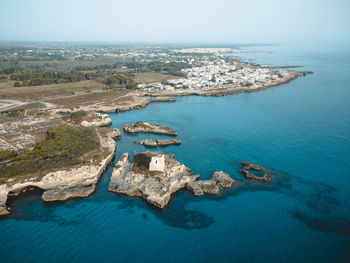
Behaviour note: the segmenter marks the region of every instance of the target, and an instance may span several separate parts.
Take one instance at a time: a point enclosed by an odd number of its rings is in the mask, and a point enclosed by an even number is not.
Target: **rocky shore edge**
[[[183,89],[172,91],[163,91],[159,92],[153,91],[149,92],[145,91],[132,91],[127,94],[128,99],[114,104],[115,103],[101,104],[100,102],[87,106],[82,106],[78,108],[87,111],[120,112],[144,108],[152,102],[175,102],[177,96],[221,96],[232,95],[247,92],[254,92],[266,89],[270,87],[278,86],[284,84],[291,82],[299,77],[314,73],[311,71],[298,71],[290,70],[288,75],[280,79],[267,83],[263,83],[247,87],[227,86],[229,87],[204,90],[195,90]]]
[[[10,209],[6,206],[7,199],[9,195],[14,196],[21,194],[21,192],[31,188],[37,187],[43,190],[42,199],[47,202],[56,201],[64,201],[69,199],[88,196],[94,192],[98,181],[103,172],[112,161],[115,155],[116,143],[115,139],[121,137],[119,129],[109,130],[105,129],[100,131],[101,128],[95,127],[100,142],[101,152],[104,152],[104,158],[96,162],[92,161],[84,164],[78,167],[67,168],[63,168],[53,172],[49,172],[42,176],[31,175],[30,177],[26,176],[17,176],[14,178],[10,178],[4,183],[0,184],[0,216],[8,215],[10,213]],[[109,122],[108,118],[104,117],[102,122],[97,124],[103,126],[106,121]],[[90,123],[86,123],[86,126],[95,126],[97,120],[95,120]]]
[[[116,143],[113,138],[121,139],[120,131],[115,130],[110,132],[110,137],[102,139],[105,145],[109,145],[109,155],[97,164],[86,164],[77,168],[63,169],[59,171],[51,172],[42,177],[33,176],[29,178],[18,177],[9,179],[4,183],[0,183],[0,215],[6,215],[10,212],[6,206],[7,197],[10,192],[13,195],[19,194],[21,190],[33,186],[44,190],[43,199],[47,201],[65,200],[76,197],[85,197],[94,192],[98,179],[109,163],[114,159]],[[143,108],[152,102],[173,102],[177,100],[173,97],[168,96],[188,96],[192,95],[207,96],[222,96],[246,92],[252,92],[287,83],[301,76],[314,73],[309,71],[290,71],[290,74],[284,78],[272,84],[265,85],[263,84],[250,87],[235,87],[221,88],[210,90],[182,90],[171,92],[130,92],[130,100],[121,103],[106,105],[102,103],[98,103],[87,106],[80,106],[73,111],[81,110],[89,112],[93,112],[100,117],[94,122],[82,122],[80,126],[108,126],[113,122],[108,115],[96,112],[112,112],[125,111]],[[241,173],[249,180],[269,181],[270,177],[265,173],[263,177],[257,176],[246,169],[242,168]],[[173,130],[172,134],[164,133],[158,133],[163,134],[176,136],[178,134]],[[51,111],[56,114],[63,109],[52,109]],[[194,184],[192,190],[198,189],[198,185]],[[208,185],[210,182],[202,183],[204,190],[204,185]],[[202,192],[196,190],[199,195]],[[68,109],[69,113],[74,110]],[[205,189],[203,193],[207,193]]]
[[[193,95],[200,96],[221,96],[237,94],[245,92],[255,92],[261,90],[268,89],[266,88],[277,86],[288,83],[298,78],[298,77],[305,76],[309,74],[313,74],[313,71],[289,71],[289,74],[281,79],[276,80],[272,83],[263,83],[255,85],[248,87],[239,87],[231,86],[233,87],[220,88],[204,90],[188,90],[184,89],[176,91],[149,92],[145,92],[141,95],[152,96],[189,96]]]

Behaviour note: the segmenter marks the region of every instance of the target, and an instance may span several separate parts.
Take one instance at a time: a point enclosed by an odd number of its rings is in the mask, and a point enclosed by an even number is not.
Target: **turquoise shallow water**
[[[178,97],[176,103],[155,103],[142,110],[111,114],[113,121],[112,128],[140,120],[169,125],[179,132],[179,137],[184,143],[180,146],[169,146],[162,150],[175,154],[178,160],[206,179],[214,170],[223,170],[239,180],[243,179],[239,173],[239,159],[258,163],[269,168],[277,180],[267,187],[248,185],[223,191],[218,197],[205,197],[195,198],[185,191],[178,193],[169,206],[162,212],[152,209],[140,199],[117,196],[107,191],[108,182],[112,171],[111,167],[105,172],[95,194],[85,199],[72,200],[62,204],[46,205],[40,199],[40,193],[31,194],[15,202],[12,214],[8,219],[0,221],[0,262],[126,262],[350,262],[350,189],[349,184],[350,178],[350,120],[350,50],[341,46],[296,47],[269,46],[252,48],[261,51],[257,53],[242,53],[238,55],[259,62],[277,65],[291,64],[304,66],[315,73],[281,86],[257,92],[223,97]],[[143,146],[131,144],[137,139],[168,137],[140,134],[134,136],[124,135],[117,148],[117,158],[125,151],[132,153],[148,149]]]

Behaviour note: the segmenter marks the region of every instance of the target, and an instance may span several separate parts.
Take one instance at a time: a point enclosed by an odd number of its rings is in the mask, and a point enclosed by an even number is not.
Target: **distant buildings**
[[[225,61],[221,55],[213,56],[208,56],[200,57],[199,61],[194,60],[198,57],[194,56],[191,60],[191,64],[199,66],[194,66],[190,68],[182,69],[182,71],[186,76],[186,78],[168,80],[166,86],[160,83],[140,84],[139,88],[149,92],[156,91],[173,91],[177,89],[203,90],[230,87],[245,87],[260,83],[267,83],[282,77],[288,72],[284,71],[278,71],[268,68],[264,65],[253,64],[237,61]],[[193,52],[198,49],[190,49],[189,51]],[[201,49],[201,52],[208,51],[207,49]]]

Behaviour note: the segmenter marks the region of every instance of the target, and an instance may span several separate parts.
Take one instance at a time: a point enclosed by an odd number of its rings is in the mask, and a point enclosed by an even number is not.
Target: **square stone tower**
[[[149,165],[149,171],[155,171],[164,172],[165,170],[165,161],[164,154],[159,154],[161,155],[153,156],[151,159],[151,161]]]

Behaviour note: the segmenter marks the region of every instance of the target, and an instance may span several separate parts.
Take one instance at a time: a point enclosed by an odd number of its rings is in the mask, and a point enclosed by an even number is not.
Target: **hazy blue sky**
[[[0,0],[0,40],[32,40],[63,41],[99,41],[128,42],[221,42],[240,43],[257,42],[261,43],[310,42],[318,41],[325,42],[350,42],[350,0],[218,0],[92,0]]]

